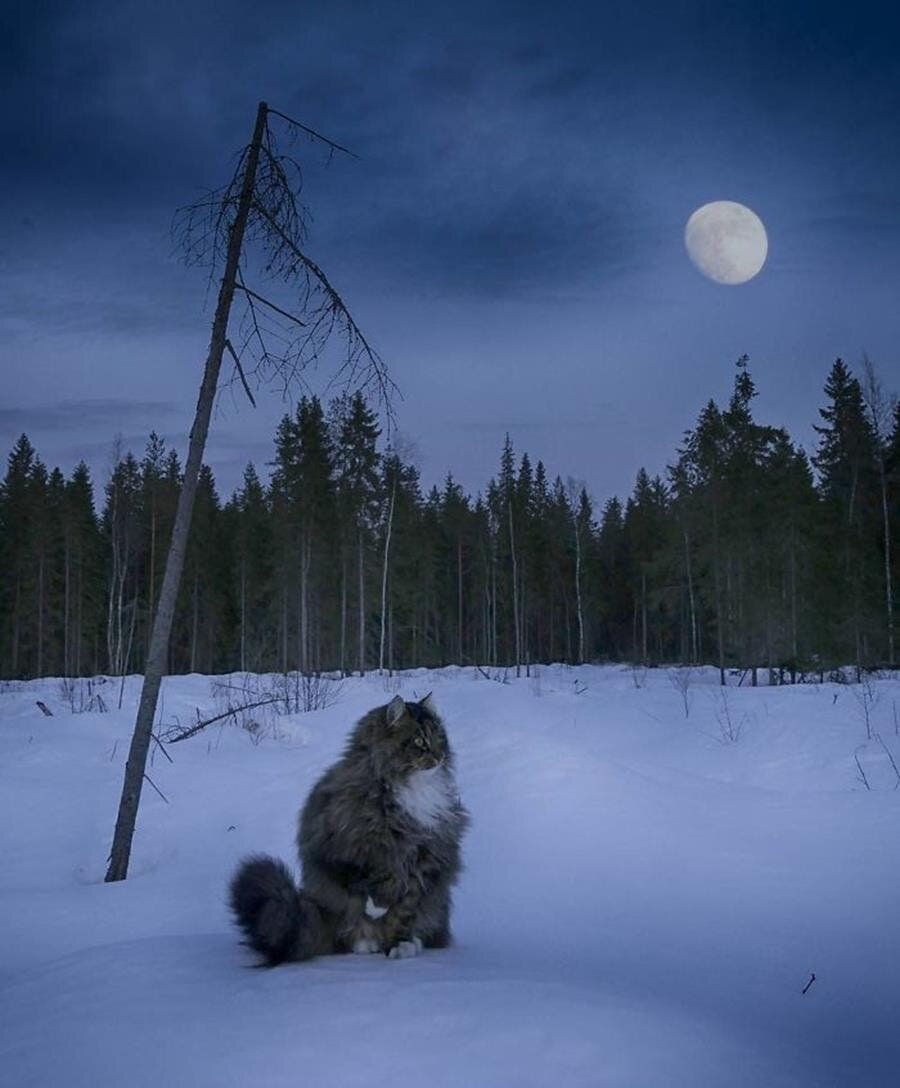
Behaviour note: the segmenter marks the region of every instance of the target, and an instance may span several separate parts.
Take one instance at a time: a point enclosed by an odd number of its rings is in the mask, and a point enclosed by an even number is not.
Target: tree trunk
[[[365,587],[364,564],[364,545],[362,528],[358,527],[358,665],[360,677],[364,675],[365,671]]]
[[[242,557],[241,566],[240,595],[240,668],[242,672],[246,672],[246,559]]]
[[[396,490],[396,476],[393,483],[387,521],[383,561],[381,596],[381,626],[379,656],[379,674],[383,674],[385,650],[385,634],[387,599],[388,569],[389,555]]]
[[[300,672],[305,675],[309,670],[309,613],[308,590],[310,559],[311,550],[305,530],[301,536],[300,575],[300,591],[299,640],[298,656]]]
[[[713,509],[713,563],[718,655],[718,664],[721,687],[726,685],[724,658],[724,627],[720,573],[719,566],[719,546],[717,509],[714,504]]]
[[[585,645],[584,622],[581,581],[581,568],[582,564],[581,547],[581,531],[576,517],[575,532],[576,554],[576,565],[575,576],[578,634],[578,664],[584,664],[585,654]]]
[[[346,555],[342,553],[341,580],[340,632],[339,667],[341,677],[347,674],[345,668],[346,662],[346,639],[347,617],[347,582]]]
[[[889,511],[887,497],[887,488],[883,453],[879,450],[879,468],[881,499],[883,522],[885,595],[888,637],[888,666],[893,669],[895,662],[895,651],[891,557],[891,539]]]
[[[511,557],[512,565],[513,599],[516,677],[519,677],[521,672],[521,635],[519,611],[519,599],[518,572],[515,543],[512,501],[508,500],[508,513]]]
[[[44,639],[43,630],[44,608],[44,557],[42,551],[38,560],[38,588],[37,611],[37,660],[36,675],[40,678],[43,674],[43,643]]]
[[[647,633],[647,613],[646,590],[646,571],[642,569],[641,580],[641,615],[642,663],[647,666],[648,660]]]
[[[690,614],[691,640],[691,664],[698,664],[699,660],[698,651],[696,606],[690,557],[690,552],[688,532],[686,526],[682,528],[685,547],[685,561],[688,590]]]
[[[196,491],[215,393],[227,335],[227,325],[234,293],[245,228],[250,209],[257,166],[266,119],[267,106],[260,102],[249,149],[235,218],[230,228],[226,260],[212,330],[209,349],[190,436],[189,450],[170,543],[157,614],[154,620],[150,646],[135,728],[129,751],[108,869],[105,878],[107,882],[122,880],[126,877],[158,697],[165,666]]]
[[[64,562],[64,607],[63,630],[63,675],[67,678],[70,674],[70,659],[71,655],[70,646],[70,546],[69,535],[67,530],[65,543]]]
[[[197,671],[196,665],[199,611],[198,592],[198,577],[195,572],[193,583],[192,600],[192,619],[190,653],[190,665],[189,672],[192,674]]]
[[[463,662],[463,576],[462,553],[462,540],[458,536],[457,543],[457,663],[461,666]]]

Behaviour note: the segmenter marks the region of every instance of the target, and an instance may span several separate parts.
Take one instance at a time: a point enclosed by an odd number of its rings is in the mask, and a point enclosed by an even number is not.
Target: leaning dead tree
[[[389,413],[394,387],[380,358],[355,323],[343,301],[322,270],[306,253],[307,213],[298,198],[302,177],[298,161],[280,150],[270,122],[273,118],[292,142],[304,137],[325,148],[329,155],[347,150],[260,102],[250,143],[243,150],[229,184],[178,214],[175,227],[189,264],[209,263],[211,282],[221,270],[217,301],[170,546],[152,630],[141,696],[124,777],[106,881],[119,881],[126,877],[158,697],[165,667],[199,475],[223,358],[227,350],[236,376],[252,402],[248,372],[259,382],[275,380],[286,391],[304,380],[310,368],[326,360],[326,347],[336,334],[343,344],[328,386],[340,385],[372,395]],[[293,302],[276,301],[248,287],[245,274],[255,252],[264,274],[291,287]],[[243,308],[234,342],[229,336],[229,320],[235,298]]]

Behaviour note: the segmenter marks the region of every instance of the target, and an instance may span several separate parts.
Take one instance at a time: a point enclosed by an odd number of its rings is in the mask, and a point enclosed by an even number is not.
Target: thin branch
[[[268,114],[277,116],[292,126],[304,132],[313,138],[325,144],[334,150],[344,153],[358,160],[359,156],[352,151],[323,136],[314,130],[277,110],[269,107]]]
[[[336,320],[340,319],[344,323],[349,341],[347,360],[337,373],[345,375],[348,382],[357,376],[360,356],[365,356],[371,367],[371,377],[362,385],[376,384],[380,399],[387,412],[391,416],[391,395],[398,392],[396,385],[389,376],[382,360],[356,324],[336,290],[316,263],[304,253],[276,219],[258,200],[254,200],[253,208],[270,226],[283,245],[295,259],[294,268],[298,263],[326,295],[327,302],[299,347],[298,362],[309,361],[318,357],[318,342],[328,338]]]
[[[291,322],[303,327],[307,327],[307,323],[303,321],[293,314],[280,308],[269,300],[248,288],[242,282],[236,284],[236,288],[257,301],[265,305],[277,313]]]
[[[240,713],[279,701],[276,696],[235,707],[231,707],[223,713],[206,720],[197,723],[188,729],[181,732],[172,737],[167,737],[165,742],[170,744],[182,741],[195,735],[208,726],[229,717],[235,716]]]
[[[256,403],[249,386],[238,356],[234,349],[230,339],[226,339],[224,344],[232,357],[236,367],[245,392],[252,406],[256,408]]]
[[[867,791],[871,791],[871,788],[867,778],[859,760],[858,754],[859,750],[865,745],[862,745],[854,751],[854,757],[858,771],[858,776],[863,783]]]
[[[159,738],[155,734],[151,734],[152,739],[158,747],[160,751],[170,763],[174,763],[174,761],[161,742]]]

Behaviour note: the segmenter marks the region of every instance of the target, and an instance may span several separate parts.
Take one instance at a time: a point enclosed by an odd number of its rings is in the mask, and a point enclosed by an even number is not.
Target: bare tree
[[[578,635],[578,663],[583,664],[585,660],[585,632],[583,598],[582,590],[585,538],[590,536],[590,506],[585,483],[570,476],[567,478],[566,495],[572,518],[575,547],[575,582]]]
[[[387,604],[389,556],[396,496],[397,480],[400,470],[400,463],[397,454],[387,458],[392,482],[389,502],[385,517],[385,536],[382,567],[380,632],[379,653],[379,675],[383,674],[384,668]]]
[[[260,102],[251,140],[242,152],[232,178],[225,187],[178,214],[176,225],[189,263],[210,263],[212,276],[223,267],[206,362],[189,441],[189,450],[150,642],[142,692],[124,777],[106,881],[119,881],[126,877],[157,702],[166,659],[198,480],[223,356],[227,349],[235,365],[235,374],[252,400],[242,359],[252,359],[258,380],[275,379],[287,390],[302,379],[309,366],[322,360],[327,342],[336,331],[345,343],[342,359],[332,380],[375,394],[389,410],[393,385],[380,358],[358,328],[335,288],[305,250],[307,212],[297,198],[301,173],[295,160],[279,151],[269,118],[278,117],[294,140],[303,135],[327,148],[329,155],[347,150]],[[261,246],[264,271],[299,290],[299,303],[293,312],[245,286],[242,265],[246,262],[245,239]],[[228,337],[229,318],[236,293],[245,305],[237,349]]]
[[[881,501],[883,526],[885,596],[888,642],[888,665],[893,668],[895,661],[895,648],[891,559],[891,536],[886,467],[886,448],[889,421],[894,407],[884,394],[882,386],[870,359],[864,355],[863,362],[864,376],[863,393],[875,442]]]

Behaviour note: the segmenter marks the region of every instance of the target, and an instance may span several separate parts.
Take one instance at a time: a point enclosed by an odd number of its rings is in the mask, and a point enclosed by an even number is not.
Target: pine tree
[[[139,465],[130,451],[117,460],[106,487],[106,502],[102,519],[103,531],[108,558],[106,640],[107,646],[107,671],[113,675],[124,675],[129,667],[138,617],[141,532],[141,475]]]
[[[338,529],[341,545],[339,667],[343,672],[349,666],[348,609],[355,588],[357,627],[357,668],[362,676],[367,660],[367,630],[369,610],[367,589],[368,573],[367,553],[378,514],[379,460],[377,441],[380,433],[375,414],[369,408],[362,393],[334,401],[331,408],[332,430],[335,453],[335,480]]]
[[[0,564],[4,575],[0,594],[0,644],[3,675],[13,677],[32,675],[33,663],[29,656],[28,641],[32,625],[31,576],[31,546],[33,539],[33,507],[31,483],[37,456],[27,436],[22,434],[9,455],[6,475],[0,488]]]
[[[819,486],[824,499],[822,530],[818,551],[820,559],[820,608],[829,631],[824,650],[834,664],[851,659],[859,668],[872,661],[878,579],[877,544],[872,529],[877,517],[877,494],[875,442],[866,416],[861,386],[842,359],[835,360],[824,388],[830,403],[818,411],[824,424],[814,426],[820,438],[813,462],[819,477]]]
[[[630,563],[628,556],[624,525],[624,513],[620,500],[614,496],[603,505],[597,537],[597,583],[595,623],[598,627],[596,645],[604,656],[617,660],[627,659],[630,639],[632,609],[630,580],[628,574]]]
[[[76,676],[98,672],[100,667],[99,648],[103,641],[104,603],[102,549],[102,539],[93,504],[93,489],[89,471],[84,462],[78,463],[67,485],[65,525],[67,562],[66,569],[67,594],[65,611],[68,617],[66,647],[65,676]]]
[[[242,485],[228,506],[232,528],[230,534],[232,552],[234,593],[237,600],[238,646],[238,663],[241,671],[253,670],[262,671],[273,664],[269,655],[269,646],[274,629],[270,615],[273,606],[272,587],[273,566],[271,517],[267,497],[254,466],[249,462],[244,471]]]

